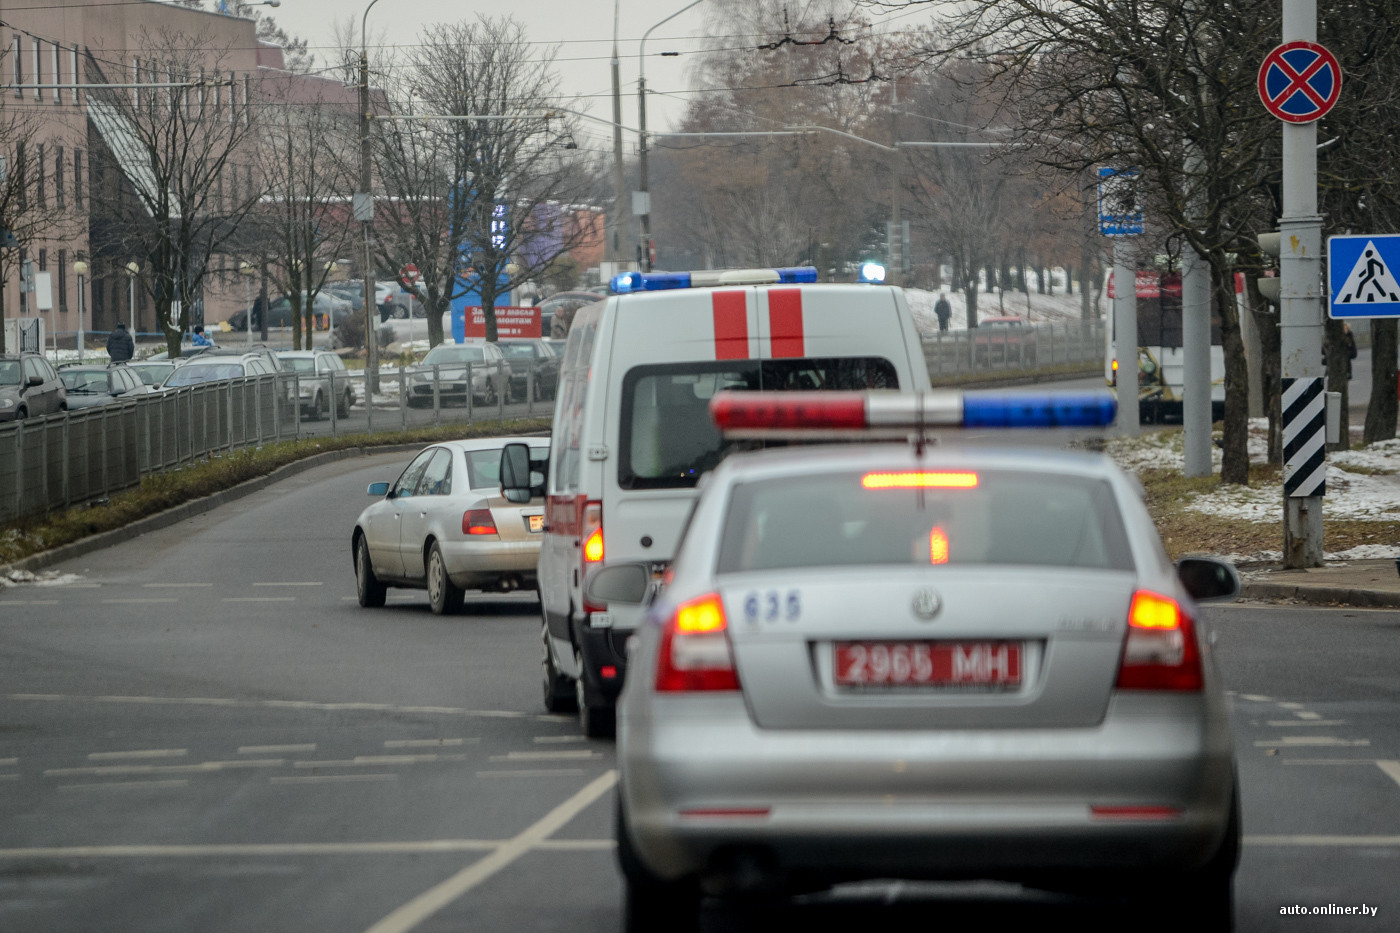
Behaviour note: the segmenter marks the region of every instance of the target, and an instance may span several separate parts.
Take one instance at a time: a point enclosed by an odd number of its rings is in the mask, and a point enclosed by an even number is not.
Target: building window
[[[56,103],[61,103],[61,88],[58,86],[61,84],[60,49],[58,43],[53,43],[51,49],[53,80],[54,86],[52,90],[52,100]]]
[[[16,149],[15,170],[17,177],[16,192],[19,210],[23,212],[28,208],[28,186],[26,181],[28,172],[26,157],[26,147],[24,141],[16,142]]]
[[[83,149],[74,149],[74,203],[76,208],[83,209],[84,205],[83,168]]]
[[[33,41],[33,63],[34,95],[36,99],[42,99],[42,90],[41,86],[43,82],[42,63],[42,44],[40,39],[36,38]]]
[[[234,211],[239,210],[241,203],[239,199],[239,183],[237,166],[229,165],[228,168],[230,172],[230,195]],[[222,181],[222,172],[219,177]]]
[[[47,208],[46,175],[44,160],[45,156],[43,143],[36,146],[36,167],[37,171],[36,178],[36,198],[37,206],[42,210]]]
[[[78,59],[78,49],[75,44],[69,51],[70,55],[70,68],[74,86],[72,89],[72,103],[79,103],[79,89],[77,85],[82,83],[79,78]]]
[[[20,35],[15,35],[13,41],[13,52],[12,50],[14,92],[16,97],[23,97],[22,87],[24,80],[22,64],[22,54],[21,39]]]
[[[237,83],[236,75],[232,70],[229,74],[229,89],[228,93],[229,105],[229,124],[236,124],[238,117],[238,110],[235,104],[235,91]]]
[[[57,259],[58,301],[58,311],[65,314],[68,310],[67,303],[67,283],[66,279],[67,269],[67,250],[59,250]]]
[[[223,174],[221,171],[216,178],[216,195],[215,200],[216,210],[220,212],[226,211],[226,206],[224,198],[224,183]]]
[[[251,127],[250,84],[250,76],[245,75],[242,88],[242,106],[244,117],[244,123],[245,127]]]
[[[250,203],[257,200],[253,182],[253,169],[251,165],[244,166],[245,173],[246,197]]]
[[[139,85],[142,79],[142,73],[140,59],[133,59],[133,77],[132,84]],[[139,87],[132,87],[133,106],[137,109],[141,108],[141,97]]]
[[[62,146],[55,146],[55,167],[54,180],[56,207],[61,210],[65,209],[65,179],[64,150]]]
[[[37,271],[42,272],[47,271],[47,249],[43,248],[38,249]]]

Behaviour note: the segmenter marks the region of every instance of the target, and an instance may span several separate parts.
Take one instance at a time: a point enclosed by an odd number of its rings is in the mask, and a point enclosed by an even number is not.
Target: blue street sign
[[[1400,317],[1400,281],[1396,278],[1400,270],[1400,235],[1348,235],[1328,237],[1328,267],[1329,317],[1336,318]]]
[[[1107,236],[1124,236],[1141,235],[1144,231],[1144,218],[1137,192],[1138,171],[1134,169],[1119,169],[1100,167],[1098,171],[1098,216],[1100,233]]]

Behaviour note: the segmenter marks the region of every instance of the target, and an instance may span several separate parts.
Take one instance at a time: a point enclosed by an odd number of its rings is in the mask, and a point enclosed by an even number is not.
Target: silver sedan
[[[1195,600],[1234,596],[1240,583],[1231,565],[1208,558],[1170,563],[1134,482],[1103,456],[1055,451],[879,443],[799,448],[734,455],[706,481],[664,586],[647,564],[614,565],[594,574],[586,590],[595,603],[652,603],[630,655],[631,668],[618,708],[618,855],[626,882],[625,929],[695,930],[702,895],[792,894],[865,879],[996,879],[1055,889],[1128,893],[1211,929],[1228,929],[1241,826],[1227,705]]]
[[[462,609],[465,589],[499,592],[537,588],[536,569],[543,525],[543,500],[537,496],[517,505],[501,496],[499,475],[502,447],[509,442],[526,443],[540,484],[549,448],[547,437],[508,437],[450,441],[429,446],[416,456],[395,482],[370,483],[367,494],[379,500],[361,511],[350,540],[360,606],[383,607],[388,587],[426,588],[433,613],[452,614]]]

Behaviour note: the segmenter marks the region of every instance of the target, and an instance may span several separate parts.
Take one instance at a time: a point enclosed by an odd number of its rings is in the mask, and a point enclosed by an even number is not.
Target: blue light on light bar
[[[1115,420],[1117,403],[1113,393],[1102,390],[1053,392],[1014,390],[965,391],[963,398],[963,426],[969,428],[1000,427],[1006,428],[1029,427],[1101,427],[1111,425]]]
[[[816,267],[787,267],[781,268],[730,270],[708,270],[701,272],[629,272],[612,277],[610,287],[613,294],[629,294],[638,292],[710,287],[774,284],[804,284],[818,282]]]
[[[808,284],[818,282],[816,267],[806,266],[808,267],[789,267],[776,269],[781,284]]]

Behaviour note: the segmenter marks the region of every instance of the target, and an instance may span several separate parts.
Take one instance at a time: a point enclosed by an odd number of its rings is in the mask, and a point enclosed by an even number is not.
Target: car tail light
[[[493,517],[489,509],[475,509],[464,512],[462,522],[462,533],[468,535],[498,535],[498,530]]]
[[[1144,590],[1134,592],[1129,612],[1128,626],[1116,688],[1124,690],[1198,691],[1203,687],[1203,673],[1192,620],[1175,599]]]
[[[721,598],[718,594],[709,594],[681,604],[664,627],[660,647],[655,685],[657,692],[722,691],[739,690],[739,684],[727,633],[727,622]]]

